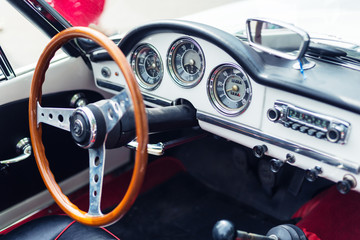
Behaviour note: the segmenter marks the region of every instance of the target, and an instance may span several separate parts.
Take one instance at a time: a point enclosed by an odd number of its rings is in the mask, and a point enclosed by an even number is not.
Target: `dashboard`
[[[313,59],[316,68],[306,71],[306,81],[300,72],[292,68],[293,62],[285,60],[256,51],[235,36],[207,26],[183,21],[173,21],[165,23],[156,23],[137,28],[127,34],[119,44],[133,70],[147,105],[153,107],[166,106],[179,99],[186,99],[195,107],[200,128],[250,148],[265,146],[264,152],[275,159],[278,163],[286,163],[307,170],[310,176],[317,175],[336,182],[349,181],[355,190],[360,191],[359,181],[360,161],[357,157],[357,145],[360,141],[359,116],[354,101],[348,101],[340,89],[329,91],[327,87],[337,75],[358,76],[359,72]],[[98,87],[113,94],[117,93],[126,87],[125,81],[119,69],[113,61],[102,56],[102,49],[91,55],[95,83]],[[334,72],[327,85],[319,89],[328,71]]]

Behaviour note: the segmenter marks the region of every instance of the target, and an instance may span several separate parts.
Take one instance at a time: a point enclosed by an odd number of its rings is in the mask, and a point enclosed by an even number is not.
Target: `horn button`
[[[104,117],[101,112],[96,106],[92,105],[87,105],[89,106],[77,108],[74,112],[70,119],[70,129],[71,135],[78,146],[85,148],[91,148],[100,146],[104,141],[106,133],[106,126]]]

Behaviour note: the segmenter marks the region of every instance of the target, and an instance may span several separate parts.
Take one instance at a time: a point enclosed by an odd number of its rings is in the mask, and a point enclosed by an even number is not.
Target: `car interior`
[[[246,21],[246,37],[224,31],[215,27],[193,21],[174,19],[153,21],[136,27],[122,35],[107,36],[94,28],[73,25],[65,14],[45,0],[7,0],[11,5],[51,38],[34,67],[21,73],[15,73],[5,55],[6,49],[0,49],[0,68],[2,72],[0,86],[0,147],[0,184],[2,192],[0,208],[0,239],[119,239],[226,240],[245,239],[292,240],[359,239],[360,233],[356,219],[360,218],[360,175],[360,163],[357,152],[360,135],[360,81],[360,61],[342,49],[330,45],[314,43],[308,33],[291,24],[263,18],[251,18]],[[55,55],[60,48],[65,54]]]

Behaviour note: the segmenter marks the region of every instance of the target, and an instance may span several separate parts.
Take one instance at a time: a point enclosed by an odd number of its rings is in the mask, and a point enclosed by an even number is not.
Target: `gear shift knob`
[[[233,223],[227,220],[221,220],[217,222],[216,222],[214,226],[212,231],[212,235],[214,240],[235,240],[236,236],[236,231]]]

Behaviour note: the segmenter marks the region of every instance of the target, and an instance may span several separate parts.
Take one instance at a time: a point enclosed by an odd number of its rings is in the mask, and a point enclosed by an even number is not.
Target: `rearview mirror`
[[[248,38],[250,45],[258,49],[271,54],[287,59],[292,60],[296,60],[302,58],[306,51],[308,47],[309,43],[309,35],[304,31],[292,25],[276,21],[270,21],[263,19],[248,19],[246,23],[247,25],[247,32]]]

